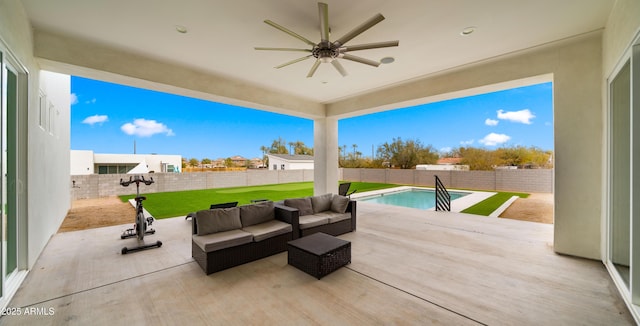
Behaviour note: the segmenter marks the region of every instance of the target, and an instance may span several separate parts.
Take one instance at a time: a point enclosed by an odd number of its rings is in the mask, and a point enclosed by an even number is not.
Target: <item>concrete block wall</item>
[[[383,169],[350,169],[344,168],[339,171],[340,180],[353,181],[404,184],[434,187],[434,175],[438,176],[446,187],[468,189],[549,193],[553,192],[553,170],[506,170],[484,171],[439,171],[417,170]],[[224,172],[170,173],[156,173],[149,175],[154,178],[155,183],[149,186],[141,185],[141,193],[167,192],[204,189],[236,187],[298,182],[313,182],[313,170],[246,170],[248,171]],[[130,176],[125,174],[103,175],[92,174],[71,176],[71,200],[135,194],[136,190],[135,184],[125,187],[119,186],[120,179],[128,180]]]
[[[451,188],[505,191],[553,193],[553,170],[549,169],[496,170],[492,171],[442,171],[387,169],[358,169],[344,168],[341,172],[341,180],[364,182],[373,182],[405,184],[434,187],[435,180],[434,175],[438,176],[446,187]]]
[[[169,192],[191,190],[234,187],[261,185],[297,182],[313,181],[313,170],[250,170],[246,171],[226,172],[171,173],[155,173],[148,175],[156,181],[151,185],[140,185],[140,193]],[[136,190],[135,183],[125,188],[120,185],[120,179],[128,180],[131,175],[121,174],[95,174],[91,175],[77,175],[71,176],[71,200],[135,194]]]

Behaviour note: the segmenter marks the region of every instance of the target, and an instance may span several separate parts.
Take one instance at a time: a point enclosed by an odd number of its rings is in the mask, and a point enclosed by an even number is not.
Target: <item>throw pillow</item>
[[[332,200],[331,206],[331,210],[337,213],[345,213],[348,206],[350,200],[348,197],[337,195],[335,195]]]
[[[311,197],[312,206],[314,214],[325,211],[327,211],[331,210],[331,206],[333,195],[334,194],[329,193],[328,194],[316,196]]]
[[[299,210],[299,216],[310,215],[314,213],[311,200],[309,197],[304,197],[306,198],[286,199],[284,201],[284,205],[290,207],[295,208]]]
[[[266,222],[275,219],[274,207],[274,203],[271,201],[266,201],[253,204],[245,205],[239,207],[240,211],[240,217],[243,227],[249,226]]]
[[[196,213],[196,222],[198,227],[197,232],[198,235],[204,235],[232,230],[241,228],[240,211],[238,208],[228,208],[224,209],[203,210]]]

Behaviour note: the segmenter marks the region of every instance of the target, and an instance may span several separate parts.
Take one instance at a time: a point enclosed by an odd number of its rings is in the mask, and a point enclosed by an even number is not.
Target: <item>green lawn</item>
[[[526,198],[530,195],[526,193],[502,192],[498,192],[498,193],[489,198],[466,209],[461,212],[466,213],[487,216],[489,215],[498,208],[505,202],[513,196],[518,196],[521,198]]]
[[[144,206],[150,213],[153,216],[160,219],[169,217],[182,216],[192,212],[204,209],[208,209],[211,204],[238,201],[240,205],[250,203],[251,200],[258,199],[268,199],[273,201],[277,201],[289,198],[295,198],[313,195],[313,182],[302,182],[300,183],[293,183],[257,186],[212,189],[172,192],[141,194],[147,197]],[[392,184],[352,182],[350,191],[356,190],[362,192],[399,186]],[[135,195],[119,196],[123,202],[135,197]]]
[[[211,204],[238,201],[240,205],[249,203],[255,199],[268,199],[274,201],[313,195],[313,182],[302,182],[298,183],[292,183],[256,186],[212,189],[172,192],[142,194],[148,198],[144,203],[144,207],[156,218],[160,219],[169,217],[182,216],[192,212],[208,208]],[[513,196],[528,197],[525,193],[500,192],[495,195],[463,211],[465,213],[487,216]],[[358,193],[400,186],[395,184],[352,182],[350,192],[355,189]],[[119,196],[123,202],[135,197],[135,195]]]

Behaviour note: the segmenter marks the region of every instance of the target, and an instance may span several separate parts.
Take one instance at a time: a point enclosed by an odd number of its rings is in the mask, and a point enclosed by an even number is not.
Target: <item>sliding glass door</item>
[[[635,44],[628,52],[609,80],[608,101],[608,178],[607,242],[607,266],[623,297],[636,316],[640,316],[640,37],[637,37]]]
[[[610,172],[609,211],[610,221],[609,225],[610,259],[628,289],[630,283],[630,272],[631,258],[630,254],[631,244],[631,157],[631,63],[628,59],[610,84],[610,151],[609,166]]]

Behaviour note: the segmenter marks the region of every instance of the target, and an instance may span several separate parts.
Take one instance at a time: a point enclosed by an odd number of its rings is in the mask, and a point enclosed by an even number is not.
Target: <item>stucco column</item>
[[[338,157],[338,126],[337,119],[333,118],[322,118],[314,120],[314,194],[338,193],[338,178],[339,174]]]

